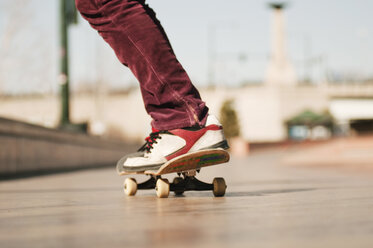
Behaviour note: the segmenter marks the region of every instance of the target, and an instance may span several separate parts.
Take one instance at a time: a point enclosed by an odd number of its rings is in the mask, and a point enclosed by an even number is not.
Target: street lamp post
[[[68,29],[71,24],[77,23],[77,13],[74,0],[59,0],[60,18],[60,25],[59,29],[60,33],[60,72],[59,79],[60,87],[61,109],[60,124],[60,128],[75,131],[86,131],[87,127],[87,123],[77,124],[72,124],[70,120],[70,94],[69,85],[70,81],[69,74],[69,44]]]
[[[70,120],[69,91],[69,85],[68,50],[68,31],[69,21],[67,17],[67,7],[66,0],[60,0],[60,59],[60,73],[59,77],[61,100],[61,108],[60,127],[65,125],[70,124]]]

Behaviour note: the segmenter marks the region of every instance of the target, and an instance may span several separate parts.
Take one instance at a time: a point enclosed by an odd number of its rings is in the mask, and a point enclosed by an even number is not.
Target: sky
[[[147,0],[148,4],[154,9],[166,31],[177,56],[195,84],[199,86],[207,86],[211,81],[216,85],[236,86],[249,82],[263,82],[270,54],[270,37],[271,11],[268,7],[268,0],[190,0],[186,1],[164,0]],[[288,57],[295,67],[299,79],[306,77],[318,82],[331,77],[335,79],[349,77],[356,78],[373,77],[373,0],[291,0],[285,13]],[[0,93],[55,92],[58,87],[58,0],[0,0]],[[80,19],[79,24],[70,27],[70,64],[72,87],[76,89],[94,86],[99,81],[112,88],[124,88],[138,84],[129,70],[119,63],[111,49],[84,20]],[[211,78],[208,73],[209,65],[214,73]]]

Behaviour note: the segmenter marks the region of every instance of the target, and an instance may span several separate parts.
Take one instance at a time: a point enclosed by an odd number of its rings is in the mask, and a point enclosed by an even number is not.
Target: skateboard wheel
[[[174,184],[176,188],[181,187],[179,186],[183,181],[184,179],[181,177],[175,177],[173,181],[173,185]],[[179,189],[174,191],[175,195],[179,196],[183,194],[184,192],[184,190],[183,189]]]
[[[224,178],[214,178],[213,181],[213,193],[215,197],[221,197],[225,195],[226,189],[227,187]]]
[[[136,194],[137,190],[137,183],[135,179],[133,178],[126,178],[124,182],[124,193],[129,196],[134,196]]]
[[[161,179],[161,178],[157,180],[156,185],[156,191],[158,198],[167,198],[169,196],[170,188],[169,182],[168,179]]]

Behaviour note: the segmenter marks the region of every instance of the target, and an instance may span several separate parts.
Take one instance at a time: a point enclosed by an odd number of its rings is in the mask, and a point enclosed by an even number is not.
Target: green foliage
[[[314,112],[309,110],[305,110],[292,118],[286,122],[288,126],[289,125],[304,125],[312,127],[314,126],[321,125],[330,127],[333,126],[334,120],[330,113],[326,111],[320,114]]]
[[[224,102],[220,110],[220,120],[224,128],[224,133],[226,137],[226,138],[230,138],[239,136],[240,134],[240,129],[237,114],[234,108],[233,103],[234,103],[232,99],[231,99],[224,101]]]

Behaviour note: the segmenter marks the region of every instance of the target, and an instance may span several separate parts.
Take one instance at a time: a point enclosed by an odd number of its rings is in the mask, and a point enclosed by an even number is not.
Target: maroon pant
[[[185,71],[175,56],[167,37],[152,9],[145,4],[145,0],[76,0],[76,5],[81,14],[114,50],[121,63],[129,67],[140,83],[141,90],[146,110],[153,119],[152,126],[160,130],[167,130],[204,124],[206,120],[208,109]],[[123,106],[129,108],[132,106]]]

